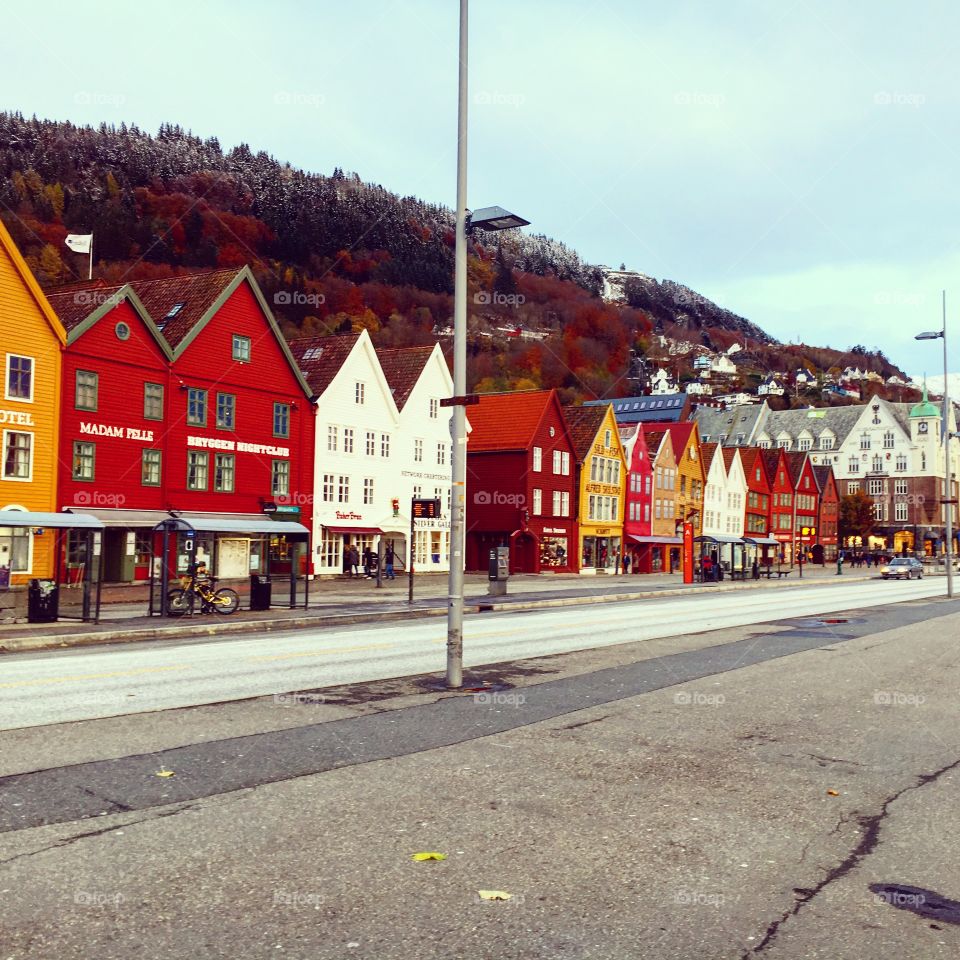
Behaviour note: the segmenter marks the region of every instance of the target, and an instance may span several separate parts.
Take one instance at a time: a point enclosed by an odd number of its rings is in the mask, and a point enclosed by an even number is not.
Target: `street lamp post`
[[[468,0],[460,0],[459,31],[458,143],[457,152],[454,323],[454,396],[444,404],[453,408],[451,423],[452,452],[451,463],[452,492],[451,499],[451,521],[446,683],[449,688],[462,687],[463,647],[464,565],[467,443],[465,406],[471,401],[466,395],[467,279],[467,236],[475,229],[494,231],[523,226],[530,222],[499,207],[484,208],[471,214],[467,208]]]
[[[952,480],[950,440],[952,436],[949,417],[950,407],[948,379],[949,375],[947,341],[945,291],[942,292],[942,331],[925,332],[915,336],[915,340],[924,340],[943,339],[944,382],[942,420],[942,440],[944,448],[945,464],[943,504],[945,508],[945,554],[947,585],[947,598],[953,598],[952,543],[953,536],[952,519]]]

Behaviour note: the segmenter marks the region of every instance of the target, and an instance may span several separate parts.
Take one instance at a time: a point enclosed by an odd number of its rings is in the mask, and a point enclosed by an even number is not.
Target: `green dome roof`
[[[927,391],[926,383],[924,383],[922,400],[911,409],[910,418],[919,418],[936,417],[940,416],[940,410],[933,404],[929,401]]]

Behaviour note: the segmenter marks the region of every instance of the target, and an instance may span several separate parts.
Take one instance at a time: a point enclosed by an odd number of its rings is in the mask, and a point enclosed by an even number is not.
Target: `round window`
[[[122,321],[121,321],[116,324],[115,331],[117,338],[122,341],[127,341],[132,333],[128,324]]]
[[[552,425],[549,429],[549,434],[551,437],[555,436],[555,429]]]

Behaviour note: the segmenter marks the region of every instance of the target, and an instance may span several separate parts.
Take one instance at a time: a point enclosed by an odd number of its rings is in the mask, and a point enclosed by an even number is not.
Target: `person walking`
[[[357,546],[352,544],[349,548],[349,552],[350,556],[349,560],[351,577],[359,577],[359,552]]]
[[[623,572],[626,575],[630,573],[631,563],[631,557],[629,553],[624,552],[622,560],[622,564]]]
[[[393,545],[391,541],[387,546],[384,557],[385,565],[385,574],[387,579],[391,580],[395,579],[394,565],[395,557]]]
[[[702,581],[709,582],[713,580],[713,562],[710,556],[704,556],[702,560]]]
[[[371,548],[368,546],[364,548],[363,555],[363,566],[365,579],[371,579],[372,575],[372,565],[373,563],[372,558],[373,556]]]

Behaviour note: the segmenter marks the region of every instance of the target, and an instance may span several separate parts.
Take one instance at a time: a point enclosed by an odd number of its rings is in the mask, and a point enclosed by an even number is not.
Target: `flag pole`
[[[92,280],[92,272],[93,250],[93,235],[92,233],[90,238],[89,257],[89,261],[88,280]]]

